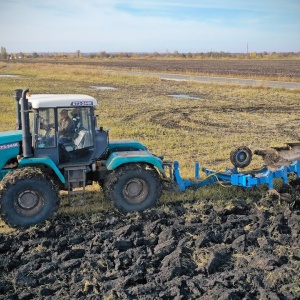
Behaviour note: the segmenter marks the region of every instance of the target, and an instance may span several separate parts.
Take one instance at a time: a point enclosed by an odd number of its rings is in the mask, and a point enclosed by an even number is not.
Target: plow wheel
[[[230,156],[231,163],[236,167],[239,168],[244,168],[248,166],[251,163],[252,159],[252,152],[248,147],[244,146],[241,146],[231,151]]]

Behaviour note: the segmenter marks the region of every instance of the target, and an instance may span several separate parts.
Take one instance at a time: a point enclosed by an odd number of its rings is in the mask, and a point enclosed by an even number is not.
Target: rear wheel
[[[156,170],[147,165],[137,164],[131,164],[122,166],[118,169],[112,172],[104,182],[104,192],[107,199],[115,203],[116,206],[119,210],[124,212],[141,211],[154,206],[161,194],[161,186],[160,179]]]
[[[244,146],[241,146],[231,151],[230,155],[230,159],[232,163],[235,167],[244,168],[248,166],[251,163],[252,159],[252,152],[248,147]]]
[[[40,169],[28,167],[29,168],[18,169],[6,175],[1,182],[0,203],[0,208],[1,218],[9,225],[13,227],[21,227],[25,228],[35,224],[39,224],[52,217],[54,213],[58,210],[60,200],[58,190],[53,181],[50,177],[43,173]]]

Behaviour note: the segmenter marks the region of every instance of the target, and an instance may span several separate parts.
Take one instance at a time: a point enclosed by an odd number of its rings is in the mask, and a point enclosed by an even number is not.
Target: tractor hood
[[[17,130],[13,131],[9,131],[0,133],[0,181],[10,169],[4,169],[5,165],[12,159],[16,159],[17,155],[20,154],[20,146],[22,139],[22,131],[20,130]]]
[[[13,130],[15,131],[11,131],[1,132],[0,135],[0,145],[9,144],[17,142],[21,142],[22,140],[22,130]],[[9,145],[8,146],[9,148]]]

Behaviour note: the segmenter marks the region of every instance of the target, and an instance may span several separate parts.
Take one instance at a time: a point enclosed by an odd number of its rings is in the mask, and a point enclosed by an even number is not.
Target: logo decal
[[[75,101],[71,103],[71,106],[91,106],[93,105],[93,101]]]
[[[3,150],[9,149],[17,147],[19,147],[19,143],[17,142],[13,143],[12,143],[0,145],[0,151]]]

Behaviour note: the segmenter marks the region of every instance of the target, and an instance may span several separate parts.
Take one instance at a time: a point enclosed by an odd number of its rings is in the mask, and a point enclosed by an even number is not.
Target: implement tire
[[[53,216],[58,209],[60,201],[58,189],[53,180],[48,175],[44,173],[39,168],[25,167],[27,168],[18,169],[7,174],[1,182],[0,199],[0,213],[1,217],[6,223],[12,227],[25,228],[29,227],[33,225],[42,223]]]
[[[143,211],[155,205],[161,194],[161,180],[156,170],[145,164],[127,164],[113,171],[106,179],[104,183],[104,193],[107,200],[112,201],[119,210],[123,212]]]
[[[248,166],[251,163],[252,159],[252,152],[248,147],[244,146],[241,146],[231,151],[230,155],[230,159],[233,165],[238,168],[244,168]]]

